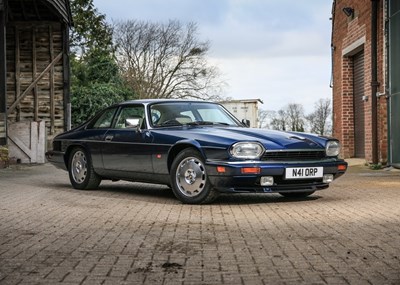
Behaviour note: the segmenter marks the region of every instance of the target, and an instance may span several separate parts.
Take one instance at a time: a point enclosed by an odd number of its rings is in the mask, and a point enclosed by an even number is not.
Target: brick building
[[[400,124],[399,120],[400,106],[400,80],[396,80],[400,75],[400,38],[399,34],[400,26],[400,1],[396,0],[333,0],[332,19],[333,102],[333,135],[341,140],[343,147],[342,155],[346,158],[352,157],[365,158],[368,163],[388,163],[394,166],[400,166]]]

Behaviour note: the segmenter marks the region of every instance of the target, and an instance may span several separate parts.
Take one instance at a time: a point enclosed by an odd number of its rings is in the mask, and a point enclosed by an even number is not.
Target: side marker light
[[[241,168],[241,173],[244,174],[260,174],[261,171],[259,167],[243,167],[245,168]]]
[[[226,172],[226,168],[223,166],[217,166],[217,172],[220,173],[225,173]]]

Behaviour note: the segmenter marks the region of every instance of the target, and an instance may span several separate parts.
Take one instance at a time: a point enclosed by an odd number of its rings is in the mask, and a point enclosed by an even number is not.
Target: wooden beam
[[[61,51],[54,59],[41,73],[38,77],[34,79],[34,80],[28,87],[16,100],[8,109],[8,112],[11,113],[16,107],[19,103],[33,88],[38,82],[39,80],[43,78],[43,77],[50,69],[52,67],[63,57],[63,53]]]
[[[50,74],[49,78],[50,82],[50,134],[54,134],[55,113],[55,102],[54,85],[54,64],[50,69]],[[49,41],[50,61],[52,62],[54,58],[54,51],[53,36],[53,32],[52,27],[53,26],[49,25]]]
[[[6,32],[5,23],[6,23],[5,19],[6,17],[4,9],[0,11],[0,75],[0,121],[2,126],[1,128],[5,131],[0,132],[0,145],[7,145],[7,120],[6,116],[7,96],[7,79],[6,52]],[[4,4],[3,0],[1,4]]]
[[[40,21],[42,20],[41,15],[38,8],[37,1],[33,1],[34,11],[35,9],[37,19]]]
[[[32,28],[32,78],[36,78],[37,68],[37,62],[36,43],[36,38],[37,28],[33,27]],[[37,88],[38,88],[37,84],[33,87],[34,105],[34,120],[38,122],[39,116],[38,118],[39,107],[39,103],[38,92]]]
[[[14,15],[10,6],[8,5],[7,4],[7,9],[6,9],[8,21],[8,22],[12,21],[10,22],[14,21]]]
[[[6,71],[7,67],[6,60],[6,38],[5,17],[5,13],[4,11],[0,11],[0,71],[1,69],[0,76],[0,114],[6,112],[7,82],[7,75]]]
[[[69,54],[70,50],[69,41],[69,27],[65,24],[62,25],[63,33],[63,54],[64,52],[63,61],[63,98],[64,106],[63,104],[64,110],[64,131],[71,129],[71,114],[70,91],[70,65]]]
[[[18,26],[15,26],[15,98],[16,102],[20,93],[20,67],[20,48],[19,31]],[[16,115],[16,122],[20,121],[20,113],[19,108],[17,108]]]
[[[21,6],[21,10],[23,17],[26,22],[27,19],[26,10],[25,8],[24,1],[20,1]]]

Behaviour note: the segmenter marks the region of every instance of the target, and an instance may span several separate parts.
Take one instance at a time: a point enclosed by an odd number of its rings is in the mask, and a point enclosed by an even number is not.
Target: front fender
[[[188,140],[182,140],[173,145],[170,150],[168,154],[168,171],[169,171],[173,161],[177,154],[181,151],[186,148],[194,148],[199,151],[204,160],[205,164],[209,161],[220,160],[228,160],[230,157],[228,152],[229,146],[217,145],[203,145],[200,141],[194,140],[186,139]]]
[[[193,148],[200,152],[203,158],[206,160],[206,155],[202,147],[199,142],[195,140],[185,139],[186,140],[181,140],[177,142],[172,146],[168,152],[168,159],[167,163],[168,167],[168,172],[170,172],[171,165],[178,153],[187,148]]]

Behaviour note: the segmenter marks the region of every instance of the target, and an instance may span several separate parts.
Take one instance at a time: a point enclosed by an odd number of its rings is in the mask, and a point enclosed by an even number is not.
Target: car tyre
[[[305,198],[313,194],[316,191],[308,191],[306,192],[279,192],[281,193],[278,193],[287,198]]]
[[[180,152],[175,158],[172,164],[170,173],[171,177],[171,185],[174,195],[182,202],[188,204],[203,204],[210,203],[218,197],[218,192],[214,189],[209,181],[206,171],[204,160],[200,153],[196,149],[188,148]]]
[[[98,188],[101,181],[101,179],[94,171],[90,157],[87,152],[82,147],[77,147],[72,150],[69,157],[68,169],[70,181],[72,185],[75,189],[84,190],[90,190]]]

